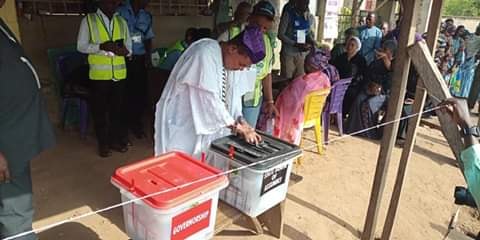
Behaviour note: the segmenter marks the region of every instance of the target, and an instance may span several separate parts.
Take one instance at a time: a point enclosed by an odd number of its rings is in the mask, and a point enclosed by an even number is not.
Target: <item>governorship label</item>
[[[181,240],[193,235],[204,229],[208,227],[210,223],[210,218],[212,201],[211,199],[184,212],[172,218],[171,240]]]

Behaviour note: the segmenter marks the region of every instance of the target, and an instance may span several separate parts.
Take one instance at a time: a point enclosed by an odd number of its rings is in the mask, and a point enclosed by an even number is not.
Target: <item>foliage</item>
[[[443,14],[449,16],[480,16],[480,1],[478,0],[446,0],[445,5],[443,10]]]
[[[352,9],[348,7],[342,7],[340,13],[340,15],[352,15]]]

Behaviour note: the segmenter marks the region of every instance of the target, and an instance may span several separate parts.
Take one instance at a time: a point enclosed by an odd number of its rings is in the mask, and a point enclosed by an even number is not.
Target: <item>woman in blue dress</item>
[[[474,78],[475,72],[475,68],[477,63],[476,58],[477,53],[480,49],[480,47],[478,43],[479,39],[470,34],[466,34],[465,39],[465,59],[464,63],[460,67],[459,72],[457,76],[461,79],[461,84],[460,93],[458,97],[467,98],[470,92],[471,86]]]

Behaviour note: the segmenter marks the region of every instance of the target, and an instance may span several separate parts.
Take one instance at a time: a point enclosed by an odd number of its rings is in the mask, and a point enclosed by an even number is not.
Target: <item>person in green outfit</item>
[[[478,139],[480,136],[480,130],[478,125],[471,119],[470,114],[466,100],[455,98],[451,98],[443,101],[439,106],[442,106],[441,111],[449,114],[454,122],[456,123],[460,131],[465,147],[460,154],[460,158],[463,164],[463,171],[468,188],[468,189],[476,203],[477,207],[480,206],[480,147]]]
[[[37,74],[30,60],[25,54],[24,50],[17,39],[0,16],[0,141],[0,240],[32,229],[33,212],[32,197],[32,184],[30,168],[30,161],[44,150],[53,146],[55,141],[54,134],[41,93],[41,85]],[[15,239],[22,240],[37,240],[36,234],[29,234]],[[5,0],[0,0],[0,8],[4,6]]]
[[[215,31],[216,36],[220,36],[221,34],[234,28],[237,29],[241,29],[243,30],[248,21],[248,19],[252,10],[252,5],[249,3],[245,1],[239,3],[235,11],[234,16],[232,21],[225,22],[221,23],[216,26]],[[238,32],[237,34],[234,35],[238,35]]]
[[[256,126],[256,124],[262,108],[262,102],[266,106],[263,108],[266,114],[272,116],[279,112],[275,107],[272,90],[272,78],[271,74],[273,63],[273,47],[272,40],[269,36],[268,33],[272,28],[275,15],[275,8],[269,1],[260,1],[253,7],[253,11],[248,20],[248,24],[259,26],[264,35],[264,39],[266,56],[261,62],[257,63],[252,71],[256,71],[254,75],[246,73],[244,76],[248,78],[251,76],[256,75],[254,82],[253,90],[243,95],[243,107],[242,112],[245,119],[250,126]],[[218,41],[225,42],[233,38],[240,33],[244,29],[234,26],[223,33],[219,36]]]
[[[171,71],[182,54],[193,42],[197,40],[198,33],[198,29],[194,28],[188,28],[185,33],[185,37],[183,40],[179,40],[175,42],[172,46],[168,48],[164,55],[160,60],[160,63],[159,68],[164,70]]]

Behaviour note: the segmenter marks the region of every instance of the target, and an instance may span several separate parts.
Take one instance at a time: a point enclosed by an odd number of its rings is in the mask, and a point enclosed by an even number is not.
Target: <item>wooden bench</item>
[[[238,210],[221,201],[219,203],[217,212],[215,230],[215,235],[221,232],[236,222],[242,220],[246,220],[251,223],[252,230],[258,235],[264,234],[264,228],[268,229],[269,233],[279,239],[282,237],[284,219],[285,203],[286,199],[264,213],[255,218],[250,217],[244,214]],[[304,179],[300,176],[293,173],[290,175],[289,188]]]

